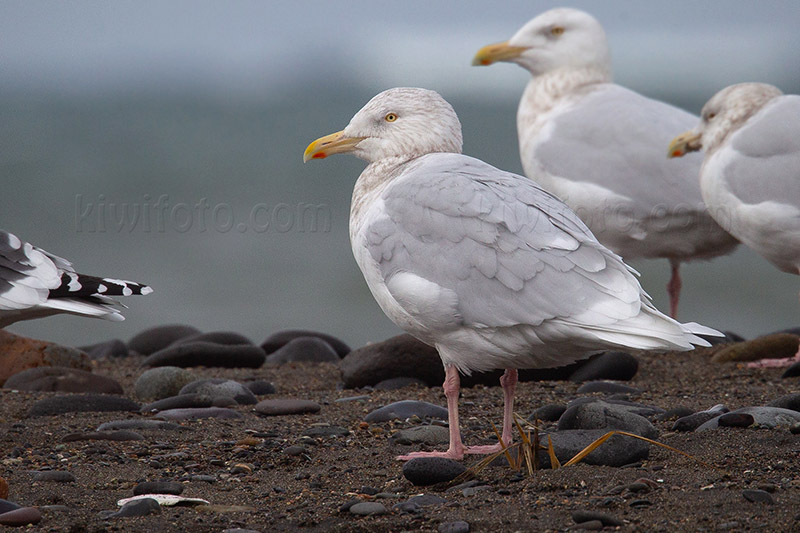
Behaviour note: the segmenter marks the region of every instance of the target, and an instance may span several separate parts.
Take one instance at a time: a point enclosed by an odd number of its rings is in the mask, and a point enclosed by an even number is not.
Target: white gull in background
[[[513,62],[529,71],[533,77],[525,89],[518,108],[517,123],[521,161],[526,175],[560,198],[582,218],[601,243],[628,260],[639,258],[668,258],[673,273],[667,286],[670,299],[670,315],[676,317],[681,285],[679,263],[694,259],[706,259],[729,253],[737,244],[736,240],[717,225],[704,208],[697,179],[702,158],[694,157],[678,162],[665,160],[662,147],[678,131],[691,127],[698,117],[670,105],[650,99],[613,83],[609,48],[603,28],[591,15],[575,9],[557,8],[546,12],[531,20],[507,41],[487,46],[478,51],[473,61],[473,65],[489,65],[498,61]]]
[[[110,296],[146,295],[153,291],[150,287],[134,282],[109,278],[100,278],[76,273],[70,262],[21,240],[13,234],[0,230],[0,329],[18,321],[44,317],[60,313],[65,313],[120,321],[125,319],[114,305],[121,305]]]
[[[800,95],[784,95],[775,86],[759,83],[743,83],[730,86],[718,92],[703,107],[699,123],[695,128],[676,137],[669,145],[668,155],[673,158],[702,149],[705,155],[699,178],[701,192],[709,211],[719,224],[743,243],[764,257],[782,271],[800,275]]]
[[[459,373],[505,368],[501,382],[504,393],[503,441],[510,444],[514,394],[518,369],[563,366],[609,348],[684,350],[708,343],[694,334],[720,334],[697,324],[681,324],[657,311],[643,292],[633,271],[599,242],[570,208],[527,178],[499,170],[482,161],[461,154],[461,125],[452,107],[435,92],[416,88],[396,88],[379,93],[353,117],[345,129],[312,142],[305,151],[304,161],[349,151],[369,163],[355,184],[350,212],[350,236],[354,255],[372,293],[387,316],[407,332],[437,349],[445,368],[444,390],[449,414],[450,442],[447,452],[417,452],[400,458],[439,456],[460,459],[466,453],[489,453],[499,450],[501,445],[464,447],[461,440],[458,418]]]

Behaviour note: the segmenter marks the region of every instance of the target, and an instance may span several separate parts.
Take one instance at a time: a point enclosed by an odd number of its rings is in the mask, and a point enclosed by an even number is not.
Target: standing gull
[[[503,441],[507,446],[512,440],[513,401],[518,369],[563,366],[608,348],[686,350],[708,343],[694,334],[719,334],[698,324],[680,324],[653,308],[631,269],[598,242],[579,218],[563,203],[526,178],[496,169],[484,162],[461,154],[461,125],[452,107],[435,92],[416,88],[394,88],[378,94],[355,115],[344,130],[313,141],[305,151],[304,161],[349,151],[369,163],[356,182],[351,203],[350,236],[354,256],[376,301],[391,320],[414,336],[437,349],[445,368],[444,392],[448,403],[450,442],[447,452],[416,452],[399,458],[438,456],[459,459],[466,454],[490,453],[501,449],[501,445],[464,447],[461,440],[458,418],[459,373],[505,368],[501,381],[504,395]]]
[[[60,313],[64,313],[122,321],[124,318],[115,306],[120,304],[110,296],[147,295],[153,290],[148,286],[128,281],[108,278],[100,278],[76,273],[70,262],[23,241],[13,234],[0,230],[0,329],[18,321],[44,317]]]
[[[500,61],[513,62],[528,70],[533,76],[525,89],[518,108],[517,123],[521,161],[526,175],[560,198],[578,214],[603,244],[627,260],[638,258],[668,258],[671,264],[672,275],[667,287],[670,300],[670,315],[676,318],[681,285],[679,263],[698,258],[710,258],[728,253],[737,245],[736,240],[718,226],[706,211],[697,181],[701,158],[695,157],[679,162],[664,160],[662,148],[677,131],[691,127],[698,118],[678,108],[645,97],[612,82],[610,53],[603,27],[591,15],[575,9],[557,8],[546,12],[529,21],[509,41],[487,46],[477,52],[472,65],[488,65]]]
[[[680,157],[689,152],[703,149],[705,155],[699,179],[703,199],[718,223],[743,243],[760,254],[782,271],[800,275],[800,95],[784,95],[775,86],[759,83],[742,83],[722,89],[709,100],[702,109],[700,122],[695,128],[676,137],[669,145],[668,157]]]

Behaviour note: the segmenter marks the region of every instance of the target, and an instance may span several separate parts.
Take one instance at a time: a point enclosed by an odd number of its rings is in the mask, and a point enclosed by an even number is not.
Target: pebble
[[[88,356],[77,349],[15,335],[4,330],[0,330],[0,387],[11,376],[29,368],[45,366],[58,366],[82,369],[87,371],[91,370],[91,362]]]
[[[134,487],[133,492],[135,496],[147,494],[165,494],[180,495],[184,489],[184,485],[176,482],[162,481],[156,481],[154,482],[143,482],[139,483]]]
[[[428,458],[415,458],[408,461],[403,465],[402,470],[403,476],[414,485],[419,486],[427,486],[442,482],[450,481],[465,471],[466,467],[460,462],[450,459],[438,457],[432,457]]]
[[[635,463],[647,458],[649,454],[649,444],[639,439],[621,435],[614,435],[583,459],[585,464],[619,467]],[[562,464],[568,461],[597,439],[609,432],[605,430],[585,430],[577,429],[559,431],[550,434],[555,452],[558,459]],[[546,452],[543,458],[549,463]],[[547,442],[546,435],[543,442]]]
[[[159,400],[143,405],[140,410],[143,413],[148,413],[171,409],[186,408],[199,408],[216,406],[219,407],[224,407],[237,404],[233,398],[226,397],[228,401],[225,406],[213,401],[211,397],[203,394],[181,394]]]
[[[772,407],[777,407],[796,411],[800,411],[800,393],[795,393],[782,396],[766,405]]]
[[[385,390],[383,391],[397,390],[408,387],[424,387],[428,386],[421,380],[416,378],[402,376],[393,378],[386,379],[379,382],[374,385],[374,390]]]
[[[224,345],[253,345],[253,342],[248,338],[236,332],[224,331],[213,331],[215,332],[200,333],[180,338],[171,343],[170,346],[176,346],[192,342],[207,342]]]
[[[566,529],[569,531],[599,531],[604,528],[603,523],[599,520],[590,520],[588,521],[573,525]]]
[[[558,430],[593,429],[619,430],[628,432],[652,439],[658,438],[658,431],[649,420],[622,407],[602,401],[573,405],[565,411],[558,421]]]
[[[259,379],[244,382],[244,385],[254,394],[258,396],[272,394],[276,393],[276,389],[274,385],[268,381]]]
[[[13,502],[9,501],[5,499],[0,499],[0,514],[10,511],[22,508],[21,506]]]
[[[75,476],[70,472],[66,471],[50,470],[46,470],[44,471],[37,471],[33,472],[32,481],[37,482],[75,482],[76,480]]]
[[[759,503],[776,504],[771,494],[763,490],[757,489],[747,489],[742,491],[743,497],[750,502]]]
[[[49,367],[38,367],[22,371],[8,378],[3,386],[5,388],[18,390],[48,392],[82,392],[104,394],[123,394],[123,390],[120,384],[113,379],[83,370],[65,367],[53,366]]]
[[[181,389],[187,384],[197,379],[197,376],[192,372],[188,370],[174,366],[161,366],[161,367],[149,369],[142,373],[136,381],[134,387],[136,397],[142,400],[159,400],[178,395]]]
[[[66,435],[62,438],[62,442],[71,442],[89,440],[127,441],[134,441],[145,440],[141,434],[128,430],[121,430],[117,431],[102,431],[94,432],[72,433]]]
[[[688,416],[693,414],[694,412],[691,408],[683,406],[680,406],[669,409],[656,417],[656,421],[665,421],[674,420]]]
[[[440,524],[437,529],[438,533],[468,533],[470,530],[470,526],[468,522],[461,520],[457,520],[459,521],[454,521]]]
[[[87,354],[90,358],[94,360],[118,357],[127,357],[129,354],[128,346],[122,341],[118,339],[112,340],[87,346],[80,347],[79,349]]]
[[[591,358],[570,375],[569,381],[576,382],[581,382],[597,380],[607,380],[628,381],[634,377],[638,371],[638,360],[631,354],[624,352],[605,352]]]
[[[577,393],[582,394],[594,393],[598,392],[608,394],[624,393],[627,394],[641,394],[642,391],[634,387],[623,384],[610,381],[591,381],[585,383],[578,388]]]
[[[673,424],[672,431],[694,431],[706,422],[723,414],[729,412],[728,408],[721,404],[718,404],[707,410],[694,413],[680,418]]]
[[[413,503],[422,507],[438,505],[442,505],[448,502],[446,499],[434,494],[422,494],[409,498],[408,502]]]
[[[219,398],[232,398],[237,403],[241,405],[255,405],[258,401],[252,391],[242,384],[234,380],[219,378],[208,378],[206,379],[200,379],[187,384],[180,390],[179,395],[195,393],[208,396],[212,399],[212,403]]]
[[[257,368],[262,366],[266,358],[264,351],[259,346],[249,345],[225,345],[202,341],[196,341],[174,346],[170,346],[149,355],[143,362],[143,366],[157,367],[162,366],[192,367],[197,366],[232,368]]]
[[[185,430],[190,429],[183,426],[160,420],[145,419],[141,420],[137,419],[132,419],[128,420],[119,420],[106,422],[98,426],[96,430],[99,431],[124,430]]]
[[[321,408],[319,404],[311,400],[299,399],[268,399],[258,402],[255,406],[255,411],[262,415],[270,416],[291,415],[315,413],[319,412]]]
[[[423,419],[427,417],[447,420],[448,416],[448,412],[446,408],[428,402],[412,400],[402,400],[379,408],[367,414],[364,420],[371,423],[383,422],[396,419],[402,420],[416,416]]]
[[[122,411],[136,411],[140,410],[140,405],[127,398],[110,395],[90,394],[63,394],[42,399],[35,402],[28,412],[29,417],[56,415],[73,412],[99,412]]]
[[[356,503],[349,508],[349,512],[356,515],[365,516],[385,514],[389,512],[383,504],[376,502],[359,502],[361,503]]]
[[[573,521],[577,524],[580,524],[595,520],[600,521],[604,527],[623,527],[624,523],[622,520],[607,514],[594,511],[583,510],[573,511],[572,516]]]
[[[721,415],[718,419],[718,425],[722,427],[740,427],[745,428],[755,424],[755,419],[751,414],[732,412]]]
[[[314,337],[299,337],[290,341],[270,354],[266,358],[266,362],[273,364],[284,364],[288,362],[313,362],[318,363],[325,362],[338,363],[340,360],[340,356],[328,343],[321,339]]]
[[[301,446],[296,445],[292,445],[287,447],[282,450],[282,453],[289,456],[299,456],[307,453],[307,449]]]
[[[786,333],[777,333],[764,336],[751,340],[724,346],[714,353],[710,360],[714,362],[747,361],[755,361],[770,358],[788,358],[794,356],[798,349],[798,336]]]
[[[756,406],[751,406],[738,409],[730,413],[751,415],[754,421],[754,424],[771,429],[780,426],[785,426],[790,427],[794,424],[800,421],[800,412],[776,407]],[[699,432],[716,429],[720,427],[719,420],[719,416],[704,423],[695,430]]]
[[[0,525],[17,527],[36,524],[40,522],[42,518],[40,510],[35,507],[20,507],[20,508],[0,514]]]
[[[426,444],[430,445],[445,444],[449,442],[449,430],[445,427],[433,425],[422,425],[401,430],[392,435],[389,439],[395,444],[403,445],[420,444]]]
[[[152,498],[146,498],[128,502],[123,505],[120,510],[109,514],[105,513],[102,516],[107,519],[113,518],[134,517],[138,517],[161,513],[161,508],[158,501]]]
[[[800,362],[796,362],[787,368],[782,375],[781,378],[787,378],[796,377],[800,376]]]
[[[303,431],[303,435],[307,437],[318,438],[343,437],[351,434],[348,429],[338,426],[332,426],[326,425],[324,426],[313,426]]]
[[[191,326],[178,324],[167,325],[154,327],[144,330],[129,340],[128,344],[128,348],[133,351],[143,355],[149,355],[170,345],[179,339],[199,334],[199,330]]]
[[[164,420],[192,420],[212,418],[227,419],[239,419],[244,418],[242,414],[234,410],[221,407],[210,407],[206,408],[194,408],[172,409],[161,411],[154,417]]]
[[[276,351],[291,341],[298,338],[317,338],[327,343],[337,354],[340,359],[345,356],[352,350],[347,344],[332,335],[308,330],[284,330],[272,334],[264,340],[261,346],[265,353],[269,355]]]
[[[529,421],[541,420],[551,422],[557,421],[563,414],[567,410],[567,406],[562,404],[550,404],[537,408],[528,418]]]
[[[422,507],[416,503],[409,501],[398,503],[392,506],[392,510],[398,512],[402,514],[420,514],[424,511]]]

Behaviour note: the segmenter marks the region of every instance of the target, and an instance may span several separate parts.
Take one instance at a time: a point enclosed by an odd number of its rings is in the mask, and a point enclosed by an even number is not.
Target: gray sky
[[[0,86],[79,93],[136,88],[192,88],[229,96],[267,97],[288,92],[296,83],[313,84],[354,78],[378,89],[399,85],[421,85],[445,93],[492,94],[515,99],[526,76],[520,69],[505,64],[490,71],[469,67],[470,58],[481,45],[509,38],[522,24],[540,12],[560,4],[549,2],[515,1],[489,4],[486,0],[449,1],[295,2],[173,0],[169,1],[56,1],[6,0],[0,4]],[[648,2],[615,0],[602,2],[573,2],[568,5],[590,11],[603,23],[611,42],[617,81],[644,92],[665,93],[699,92],[709,95],[726,84],[743,81],[762,81],[775,84],[790,92],[799,90],[800,76],[797,53],[800,48],[800,4],[794,0],[755,2],[741,0]]]

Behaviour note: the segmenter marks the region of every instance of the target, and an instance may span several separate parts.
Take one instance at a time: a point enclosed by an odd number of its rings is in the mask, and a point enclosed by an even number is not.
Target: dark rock
[[[72,412],[84,412],[139,411],[140,405],[127,398],[110,395],[86,394],[66,394],[45,398],[38,401],[32,406],[28,413],[29,417],[56,415]]]
[[[197,380],[187,384],[180,390],[179,394],[191,394],[193,393],[205,395],[211,397],[213,401],[220,397],[233,398],[239,405],[252,405],[258,402],[254,394],[246,387],[242,384],[236,381],[222,378],[209,378]]]
[[[304,436],[315,438],[320,438],[341,437],[349,435],[351,433],[348,429],[337,426],[315,426],[305,430],[303,433]]]
[[[134,387],[136,396],[143,400],[158,400],[178,395],[181,389],[187,384],[197,379],[196,375],[188,370],[174,366],[161,366],[161,367],[149,369],[142,373],[137,380]]]
[[[775,407],[757,406],[751,406],[738,409],[730,413],[751,415],[755,424],[768,428],[774,428],[778,426],[783,426],[790,427],[794,424],[800,422],[800,412]],[[716,429],[720,426],[719,421],[719,416],[706,422],[696,429],[697,432]]]
[[[446,499],[434,494],[423,494],[411,497],[408,501],[416,504],[422,507],[437,505],[441,505],[447,503]]]
[[[376,384],[381,381],[397,377],[408,377],[420,380],[430,386],[441,386],[444,380],[444,370],[438,352],[432,347],[427,345],[407,334],[403,334],[383,341],[367,345],[350,352],[341,361],[340,365],[345,388],[357,388]]]
[[[800,412],[800,393],[794,393],[782,396],[771,402],[766,406],[782,408]]]
[[[767,492],[763,490],[755,489],[747,489],[742,491],[742,494],[745,499],[751,502],[757,503],[761,503],[774,504],[775,502],[772,496]]]
[[[448,522],[439,525],[437,529],[438,533],[469,533],[470,529],[470,526],[468,522],[461,520],[456,521]]]
[[[293,445],[282,450],[283,454],[291,456],[297,456],[302,455],[307,453],[307,449],[301,446]]]
[[[612,516],[594,511],[580,510],[572,512],[572,519],[578,524],[580,524],[591,521],[596,520],[600,521],[604,527],[623,527],[624,523],[622,520]]]
[[[747,341],[740,342],[722,347],[714,353],[711,359],[714,362],[747,361],[754,361],[771,358],[785,358],[792,357],[798,350],[799,337],[791,334],[780,333],[763,336]]]
[[[172,409],[191,408],[202,408],[215,406],[214,402],[211,397],[203,394],[182,394],[166,398],[141,406],[141,413],[147,413]],[[236,405],[235,400],[230,399],[231,404]],[[225,407],[221,405],[215,405],[218,407]]]
[[[618,467],[634,463],[647,458],[649,454],[649,444],[639,439],[622,435],[613,435],[581,461],[591,465],[600,465]],[[558,459],[562,464],[568,461],[596,440],[609,432],[605,430],[578,430],[558,431],[549,435],[552,439],[554,450]],[[545,435],[542,442],[548,442]]]
[[[112,340],[87,346],[81,347],[79,349],[87,354],[93,360],[117,357],[126,357],[130,354],[127,345],[122,341],[118,339]]]
[[[596,380],[608,380],[627,381],[633,378],[638,371],[638,360],[631,354],[624,352],[605,352],[594,356],[572,373],[568,380],[576,383],[580,382]]]
[[[672,428],[673,431],[694,431],[706,422],[722,414],[726,413],[730,410],[723,405],[719,404],[707,410],[694,413],[690,415],[679,418],[674,424]]]
[[[274,385],[268,381],[257,379],[259,380],[255,380],[249,381],[243,383],[252,393],[258,396],[272,394],[276,393],[276,389]]]
[[[356,504],[362,502],[362,500],[358,498],[352,498],[343,504],[338,508],[339,512],[348,512],[351,507]]]
[[[362,516],[379,515],[388,513],[388,511],[383,504],[376,502],[360,502],[353,505],[348,509],[350,513]]]
[[[426,425],[421,426],[416,426],[398,431],[390,439],[393,443],[401,445],[422,444],[434,445],[439,444],[445,444],[449,442],[449,430],[443,426]]]
[[[166,366],[189,367],[198,366],[232,368],[259,368],[264,362],[266,357],[263,350],[259,347],[251,345],[224,345],[200,341],[196,341],[165,348],[154,353],[147,357],[142,364],[150,367]]]
[[[642,393],[639,389],[619,383],[607,381],[593,381],[585,383],[578,388],[577,393],[582,394],[594,393],[598,392],[608,394],[622,393],[629,394],[638,394]]]
[[[75,476],[71,473],[67,471],[47,470],[43,471],[39,471],[33,472],[32,480],[36,482],[75,482],[76,480]]]
[[[118,431],[84,432],[85,433],[71,433],[66,435],[62,438],[62,442],[72,442],[86,440],[98,440],[121,441],[144,440],[144,438],[141,434],[128,430],[120,430]]]
[[[307,330],[282,330],[271,335],[260,345],[267,355],[271,354],[279,349],[294,339],[305,337],[312,337],[317,338],[327,343],[337,354],[341,358],[347,355],[352,350],[348,345],[336,337],[323,333]]]
[[[11,376],[27,369],[45,366],[57,366],[74,368],[91,371],[91,362],[88,356],[77,349],[15,335],[0,328],[0,387]]]
[[[160,481],[154,482],[142,482],[136,485],[133,490],[134,497],[135,496],[146,494],[165,494],[180,495],[184,489],[184,485],[176,482]]]
[[[800,362],[797,362],[788,367],[784,372],[780,378],[787,378],[796,377],[800,376]]]
[[[688,416],[694,414],[693,410],[687,407],[683,406],[679,406],[674,408],[670,409],[656,417],[656,421],[665,421],[674,420]]]
[[[255,407],[255,411],[260,414],[268,416],[291,415],[314,413],[320,412],[321,406],[310,400],[298,399],[267,399],[257,403]]]
[[[176,346],[192,342],[208,342],[223,345],[253,345],[253,342],[248,338],[236,332],[222,331],[217,331],[213,332],[201,333],[180,338],[174,341],[170,346]]]
[[[612,405],[615,407],[646,418],[664,413],[665,412],[662,408],[624,400],[616,399],[612,397],[579,397],[569,402],[567,406],[568,409],[581,405],[592,403],[598,403]]]
[[[325,362],[338,363],[340,358],[336,351],[326,342],[318,338],[312,337],[299,337],[287,343],[266,357],[266,362],[273,364],[283,364],[289,362]]]
[[[652,439],[658,438],[658,430],[644,417],[633,413],[619,406],[601,401],[596,401],[577,405],[568,408],[560,418],[558,424],[558,430],[589,429],[621,430]]]
[[[119,420],[106,422],[97,427],[97,431],[128,430],[187,430],[188,428],[172,423],[159,420],[145,419],[132,419],[130,420]]]
[[[717,423],[721,427],[740,427],[745,428],[754,424],[755,420],[752,414],[731,412],[719,416]]]
[[[0,525],[17,527],[36,524],[40,522],[42,518],[40,510],[35,507],[21,507],[21,508],[0,514]]]
[[[106,518],[138,517],[161,513],[161,509],[159,503],[155,499],[149,498],[144,498],[139,500],[131,501],[122,506],[120,510],[107,516]]]
[[[427,385],[419,379],[407,377],[397,377],[384,380],[377,383],[374,387],[375,390],[398,390],[406,387],[413,386],[426,387]]]
[[[438,457],[431,457],[429,458],[418,458],[412,459],[404,464],[402,470],[404,477],[417,486],[427,486],[442,482],[450,481],[465,471],[466,467],[460,462],[450,459]]]
[[[129,350],[136,352],[143,355],[149,355],[165,348],[179,339],[199,334],[199,330],[191,326],[178,324],[174,324],[154,327],[144,330],[129,340],[128,345]]]
[[[448,416],[448,410],[440,406],[426,402],[413,400],[403,400],[385,406],[375,410],[366,415],[365,421],[371,423],[383,422],[395,419],[406,419],[415,416],[422,418],[435,418],[447,420]]]
[[[240,413],[231,409],[218,407],[210,407],[206,408],[192,408],[164,410],[155,415],[155,418],[167,420],[193,420],[209,418],[232,419],[239,419],[244,417]]]
[[[73,368],[54,366],[33,368],[19,372],[8,378],[2,388],[31,391],[50,392],[77,392],[105,394],[123,394],[123,390],[120,384],[113,379],[86,371]]]
[[[9,501],[5,499],[0,499],[0,514],[19,509],[23,507],[13,502]]]
[[[567,410],[567,406],[560,404],[548,404],[537,409],[529,416],[528,420],[531,421],[539,420],[546,421],[557,421],[563,414]]]
[[[392,510],[402,514],[420,514],[424,511],[422,507],[416,503],[409,501],[398,503],[392,506]]]
[[[599,520],[589,520],[591,521],[582,522],[569,527],[566,531],[599,531],[604,528],[603,523]]]

